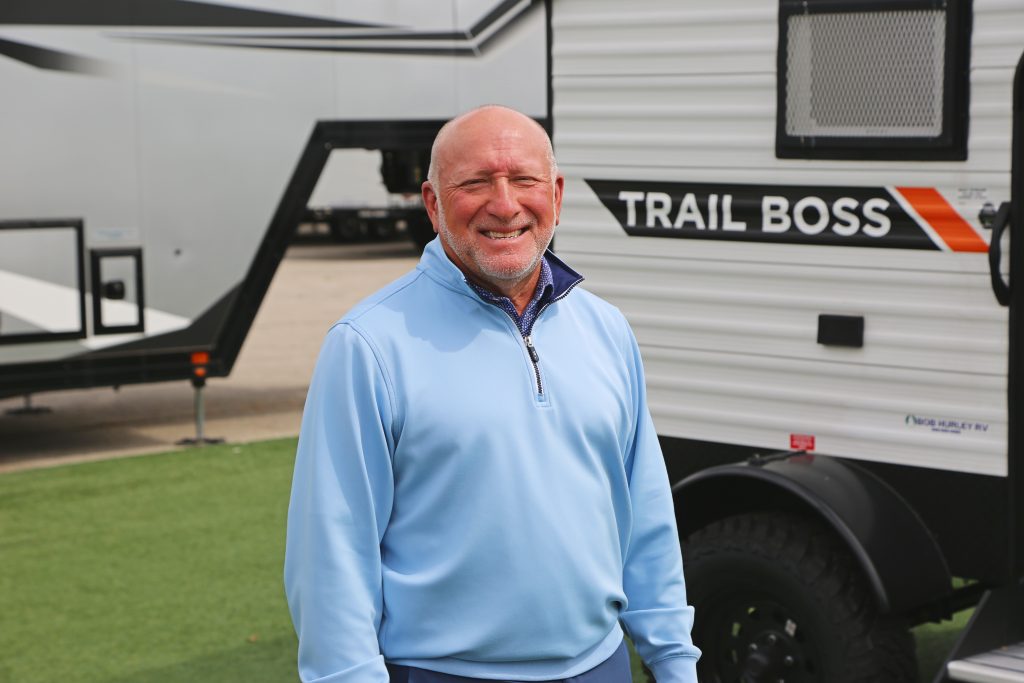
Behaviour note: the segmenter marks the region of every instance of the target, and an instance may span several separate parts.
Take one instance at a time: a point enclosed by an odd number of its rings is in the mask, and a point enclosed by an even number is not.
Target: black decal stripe
[[[486,15],[471,28],[469,32],[470,37],[474,37],[478,36],[488,29],[493,24],[503,17],[507,13],[511,11],[520,4],[522,0],[505,0]],[[533,0],[530,6],[538,6],[537,0]]]
[[[482,41],[477,47],[478,53],[484,53],[499,42],[508,35],[508,31],[527,17],[531,15],[533,11],[541,9],[541,3],[534,1],[526,10],[512,17],[500,30],[495,32]]]
[[[940,250],[931,237],[884,187],[782,186],[644,181],[584,180],[629,236],[759,242],[904,249]],[[821,200],[830,214],[823,228],[813,234],[802,232],[793,219],[794,206],[801,200],[811,197]],[[762,201],[767,196],[783,198],[788,205],[786,213],[791,225],[781,231],[767,230],[762,214]],[[886,208],[875,207],[874,214],[881,213],[891,225],[884,235],[874,236],[864,228],[874,223],[865,213],[864,206],[870,199],[886,202]],[[841,198],[848,198],[856,203],[856,208],[844,207],[847,212],[855,214],[859,227],[850,235],[843,235],[846,226],[838,226],[839,218],[835,213],[835,203]],[[661,219],[649,218],[647,208],[649,193],[659,193],[658,206],[668,200],[667,218],[673,224],[667,227]],[[685,200],[690,201],[689,208],[699,214],[704,227],[691,220],[683,221],[680,227],[673,227]],[[722,224],[726,221],[725,197],[729,198],[729,219],[744,227],[728,231]],[[717,195],[716,227],[711,227],[711,195]],[[633,193],[632,199],[620,198],[622,192]],[[820,216],[813,208],[811,213],[816,223]]]
[[[0,2],[0,25],[18,25],[131,26],[230,27],[295,28],[326,28],[355,27],[388,28],[384,25],[361,22],[340,21],[319,17],[241,8],[212,3],[183,0],[80,0],[33,0],[29,2],[8,2]]]
[[[504,25],[486,38],[478,46],[471,43],[521,4],[521,0],[510,0],[502,3],[468,31],[440,32],[418,32],[408,31],[347,34],[315,33],[264,33],[141,34],[119,35],[124,39],[225,47],[361,53],[434,56],[473,56],[481,53],[490,47],[511,28],[542,6],[538,0],[533,0],[527,7],[511,16]],[[425,43],[438,42],[443,44],[429,47],[381,46],[357,45],[365,41],[421,42]],[[290,44],[282,41],[312,42],[329,40],[340,43],[335,45],[312,45]]]
[[[408,31],[361,31],[354,33],[350,32],[284,33],[226,33],[214,32],[201,34],[201,37],[214,39],[285,40],[310,41],[321,40],[350,40],[355,41],[378,40],[441,41],[465,41],[472,40],[480,36],[522,2],[522,0],[507,0],[495,8],[468,30],[422,32]],[[529,14],[530,10],[541,5],[540,0],[531,0],[530,5],[510,19],[510,24]],[[178,35],[180,39],[186,36]],[[151,35],[143,36],[148,39]]]
[[[439,46],[435,48],[400,48],[346,47],[318,47],[314,48],[298,46],[280,46],[268,45],[263,47],[273,49],[306,50],[351,53],[364,53],[401,55],[436,56],[474,56],[478,54],[478,50],[470,47],[447,47]]]
[[[383,47],[339,45],[335,46],[297,45],[270,43],[243,42],[222,40],[207,40],[199,36],[188,36],[176,37],[152,35],[143,37],[133,36],[133,38],[154,42],[201,46],[297,51],[322,52],[364,53],[429,56],[474,56],[479,52],[473,47],[442,46],[430,47]]]
[[[198,34],[174,34],[173,37],[184,39],[194,37],[229,40],[234,39],[259,40],[282,40],[305,41],[328,40],[363,41],[374,40],[447,41],[466,41],[474,37],[469,31],[435,32],[415,32],[411,31],[401,32],[394,31],[386,32],[318,31],[320,32],[287,33],[281,32],[239,33],[205,32]],[[158,34],[133,34],[127,37],[150,39]],[[172,34],[159,34],[164,38]],[[126,37],[122,33],[119,37]]]
[[[4,39],[0,39],[0,54],[10,58],[41,69],[91,74],[96,74],[104,71],[105,63],[99,60],[28,44]]]

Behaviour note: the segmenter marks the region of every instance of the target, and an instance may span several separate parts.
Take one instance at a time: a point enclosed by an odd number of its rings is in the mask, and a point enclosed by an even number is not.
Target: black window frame
[[[963,161],[967,159],[967,145],[969,122],[969,79],[971,28],[971,0],[894,0],[890,2],[877,0],[780,0],[778,17],[776,139],[776,158],[788,159]],[[938,137],[892,137],[796,136],[786,133],[787,54],[788,50],[787,26],[789,18],[796,15],[923,10],[945,10],[947,17],[943,82],[943,130]]]
[[[80,325],[78,329],[58,332],[31,332],[0,335],[0,345],[26,344],[30,343],[84,339],[87,335],[86,298],[84,256],[84,221],[80,218],[74,219],[48,219],[6,220],[0,221],[0,230],[39,229],[73,229],[75,236],[75,245],[74,264],[77,270],[75,280],[78,290],[78,308]]]
[[[142,254],[141,248],[97,248],[90,250],[91,282],[93,321],[93,333],[96,335],[145,332],[145,305]],[[105,325],[102,316],[103,285],[101,275],[101,261],[106,258],[121,258],[128,257],[133,258],[134,264],[133,274],[135,279],[137,318],[138,322],[131,325]]]

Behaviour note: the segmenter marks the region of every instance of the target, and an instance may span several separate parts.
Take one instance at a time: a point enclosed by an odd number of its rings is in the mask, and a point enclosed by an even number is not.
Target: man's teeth
[[[517,237],[525,231],[524,229],[519,229],[511,232],[497,231],[484,231],[483,234],[492,239],[509,239]]]

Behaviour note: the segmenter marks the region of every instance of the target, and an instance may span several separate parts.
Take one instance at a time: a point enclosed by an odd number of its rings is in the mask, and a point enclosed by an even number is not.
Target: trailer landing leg
[[[24,394],[24,405],[19,408],[14,408],[6,410],[6,414],[14,416],[37,415],[51,413],[53,409],[43,406],[33,406],[31,400],[31,394]]]
[[[181,445],[200,446],[208,444],[224,443],[224,438],[214,437],[206,437],[204,433],[205,419],[205,407],[203,391],[205,384],[205,377],[199,376],[193,376],[192,380],[192,385],[194,389],[194,409],[196,433],[195,438],[184,438],[176,442],[176,445]]]

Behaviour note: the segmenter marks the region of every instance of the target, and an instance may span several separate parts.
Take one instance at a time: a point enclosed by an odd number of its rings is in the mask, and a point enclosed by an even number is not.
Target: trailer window
[[[962,160],[966,158],[968,26],[964,19],[965,1],[951,0],[947,3],[904,1],[882,4],[872,1],[782,0],[779,16],[778,68],[777,157],[797,158]]]
[[[85,294],[82,253],[83,229],[81,221],[55,221],[28,220],[24,221],[0,221],[0,344],[14,344],[65,339],[79,339],[85,337]]]

